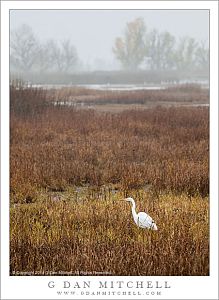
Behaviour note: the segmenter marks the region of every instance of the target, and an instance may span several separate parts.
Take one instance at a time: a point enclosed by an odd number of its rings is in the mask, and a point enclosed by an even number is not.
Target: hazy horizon
[[[62,40],[67,39],[71,40],[75,47],[81,60],[88,65],[105,63],[107,68],[115,68],[118,64],[113,55],[112,48],[116,37],[123,35],[127,23],[139,17],[143,18],[148,30],[155,28],[161,31],[168,31],[177,38],[185,36],[192,37],[199,41],[204,40],[207,44],[209,40],[209,14],[208,10],[10,10],[10,24],[11,30],[14,30],[23,24],[29,25],[38,38],[42,41],[49,39]]]

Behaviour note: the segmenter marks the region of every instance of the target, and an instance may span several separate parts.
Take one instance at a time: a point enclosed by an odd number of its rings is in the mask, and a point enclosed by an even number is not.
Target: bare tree
[[[160,43],[162,51],[160,52],[162,53],[161,58],[161,69],[163,70],[168,69],[166,70],[171,70],[174,66],[174,57],[175,37],[168,32],[162,32],[160,35]]]
[[[149,59],[149,63],[150,69],[155,70],[160,70],[161,68],[162,50],[160,42],[160,38],[159,33],[156,29],[153,29],[146,37],[146,49],[147,56]]]
[[[50,41],[49,48],[50,46],[51,53],[51,57],[54,64],[55,69],[60,72],[67,72],[74,69],[76,66],[78,62],[78,57],[77,52],[75,48],[71,43],[69,40],[65,40],[60,44],[58,44],[58,43],[54,41]]]
[[[78,57],[76,49],[71,43],[69,40],[64,40],[62,43],[62,50],[63,58],[65,63],[64,65],[64,69],[66,72],[72,69],[74,69],[77,64],[78,60]]]
[[[28,71],[37,71],[44,72],[49,70],[50,71],[67,72],[74,69],[78,61],[77,51],[76,50],[69,40],[64,40],[63,42],[59,43],[53,40],[49,40],[44,43],[40,43],[34,34],[31,28],[27,25],[24,24],[16,30],[12,31],[10,39],[10,55],[11,67],[17,71],[27,72]]]
[[[51,71],[54,69],[53,54],[53,40],[49,40],[42,44],[40,44],[38,53],[36,59],[36,70],[40,71],[41,72]]]
[[[195,68],[195,56],[197,49],[197,45],[198,45],[194,38],[186,37],[184,37],[180,39],[178,46],[175,53],[175,62],[178,70],[191,70]]]
[[[39,43],[32,30],[28,25],[24,24],[17,29],[18,30],[12,31],[10,38],[10,56],[11,66],[20,71],[28,71],[32,70],[33,67],[36,62],[36,58],[38,54],[39,48]]]
[[[172,69],[174,65],[174,61],[173,60],[174,56],[175,38],[168,32],[163,32],[159,33],[156,29],[153,30],[147,34],[146,39],[146,50],[147,58],[149,63],[150,69],[155,70],[163,70],[168,69],[168,70]]]
[[[196,62],[196,64],[197,68],[202,69],[204,70],[209,69],[209,48],[204,41],[201,41],[198,46],[196,50],[195,56]]]

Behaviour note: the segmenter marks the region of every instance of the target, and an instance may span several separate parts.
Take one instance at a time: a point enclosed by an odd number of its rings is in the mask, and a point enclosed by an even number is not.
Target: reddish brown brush
[[[158,191],[186,192],[190,195],[200,194],[205,197],[208,193],[208,108],[172,108],[158,107],[153,109],[125,111],[119,114],[103,113],[98,113],[93,110],[80,110],[64,107],[60,108],[51,107],[46,109],[42,113],[32,117],[24,119],[12,112],[11,117],[11,191],[15,202],[21,201],[37,188],[50,188],[65,189],[66,186],[87,184],[99,186],[111,183],[118,184],[120,189],[127,190],[144,186],[149,183]]]
[[[166,103],[166,104],[171,103],[176,105],[179,104],[198,104],[209,103],[209,93],[208,89],[202,89],[199,85],[189,84],[183,84],[159,90],[146,90],[116,91],[112,91],[108,90],[104,91],[100,90],[85,89],[80,87],[74,88],[69,87],[69,88],[56,89],[50,90],[47,97],[61,103],[65,102],[75,104],[97,105],[116,104],[127,104],[156,105]]]
[[[11,220],[10,224],[11,275],[21,272],[34,272],[42,275],[51,272],[67,271],[74,275],[80,270],[93,273],[98,272],[113,275],[208,275],[209,269],[208,252],[208,203],[209,181],[209,110],[205,107],[159,107],[143,110],[129,110],[114,114],[109,112],[101,113],[94,110],[48,105],[48,91],[11,89],[10,174]],[[137,209],[145,210],[157,221],[158,233],[139,230],[132,221],[129,207],[119,201],[125,196],[133,196],[137,202]]]

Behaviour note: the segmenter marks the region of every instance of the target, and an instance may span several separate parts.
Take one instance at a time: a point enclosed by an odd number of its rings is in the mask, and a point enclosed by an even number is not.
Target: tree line
[[[131,71],[141,69],[156,71],[167,70],[187,71],[194,70],[208,70],[209,66],[209,48],[203,40],[199,42],[193,38],[187,36],[179,39],[167,32],[160,32],[156,29],[148,30],[142,18],[138,18],[133,21],[126,24],[125,30],[122,37],[117,37],[113,46],[112,51],[118,61],[120,62],[122,69]],[[72,73],[77,70],[82,66],[76,48],[69,39],[61,41],[56,41],[52,39],[41,42],[35,35],[31,27],[23,23],[18,29],[11,31],[10,42],[10,61],[11,71],[30,72],[47,72]]]
[[[199,69],[208,69],[209,65],[209,49],[207,44],[203,41],[198,42],[193,38],[187,36],[177,39],[167,31],[163,32],[159,32],[157,29],[148,30],[142,18],[136,18],[134,21],[127,23],[123,37],[117,37],[113,49],[113,53],[120,62],[124,69],[132,70],[136,70],[143,64],[144,67],[150,70],[172,70],[187,71]]]
[[[60,72],[67,73],[75,70],[79,62],[77,51],[74,45],[67,39],[60,42],[51,39],[44,42],[40,42],[33,32],[32,28],[25,24],[22,24],[18,29],[11,32],[10,41],[10,65],[12,70],[24,72],[35,71],[44,72],[48,71],[55,72]]]

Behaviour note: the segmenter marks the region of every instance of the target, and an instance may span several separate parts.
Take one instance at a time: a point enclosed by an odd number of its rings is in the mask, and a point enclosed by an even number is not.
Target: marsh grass
[[[175,86],[171,86],[167,88],[158,90],[143,90],[118,91],[86,89],[81,87],[72,87],[57,89],[53,89],[49,90],[47,94],[47,98],[53,101],[58,104],[62,103],[62,104],[66,103],[67,104],[78,105],[82,104],[86,106],[91,106],[122,105],[144,105],[153,107],[162,104],[167,104],[169,103],[173,105],[182,104],[209,104],[209,90],[201,88],[198,84],[182,84]]]
[[[151,195],[140,190],[141,199],[137,199],[137,209],[148,210],[157,223],[158,231],[145,230],[137,228],[133,221],[129,204],[121,201],[122,195],[111,196],[107,199],[91,200],[84,196],[78,201],[72,194],[66,195],[62,201],[55,202],[47,195],[45,200],[41,203],[23,204],[15,208],[11,208],[11,273],[22,272],[33,272],[40,275],[51,272],[59,273],[59,272],[75,274],[79,271],[85,271],[93,275],[99,273],[113,275],[188,275],[208,275],[209,270],[208,255],[208,199],[202,199],[195,197],[191,199],[184,195],[179,196],[163,195],[152,204]]]
[[[208,195],[209,178],[208,157],[208,108],[164,108],[160,107],[144,111],[138,110],[125,111],[118,114],[104,113],[98,113],[92,110],[80,110],[69,108],[51,108],[47,109],[43,114],[27,119],[23,119],[16,115],[11,114],[11,131],[10,135],[11,141],[10,153],[11,175],[11,201],[18,202],[35,201],[38,188],[44,188],[51,190],[63,191],[69,186],[74,185],[78,186],[86,184],[90,186],[100,187],[106,184],[117,184],[120,189],[128,193],[130,189],[137,189],[150,184],[158,193],[162,190],[187,193],[192,196],[198,194],[202,196]]]
[[[47,91],[11,89],[10,142],[10,275],[50,275],[68,272],[73,275],[89,272],[93,275],[99,274],[110,275],[209,275],[209,243],[208,194],[209,190],[208,141],[209,122],[208,117],[208,108],[168,107],[160,107],[144,110],[130,110],[115,114],[98,112],[94,110],[49,106]],[[155,220],[159,230],[155,232],[137,228],[133,221],[129,204],[120,200],[128,195],[136,199],[138,211],[147,211]]]

